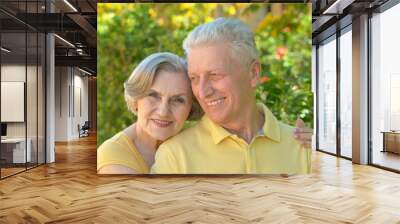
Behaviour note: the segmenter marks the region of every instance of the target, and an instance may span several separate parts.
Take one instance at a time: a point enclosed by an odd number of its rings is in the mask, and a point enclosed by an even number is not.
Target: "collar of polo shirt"
[[[272,113],[264,104],[260,103],[256,105],[259,109],[263,111],[264,117],[265,118],[264,123],[262,130],[259,131],[260,135],[269,138],[274,141],[279,142],[280,142],[280,129],[278,120],[275,117]],[[202,119],[204,122],[205,126],[209,131],[215,144],[218,144],[225,139],[230,136],[234,135],[222,127],[211,120],[208,116],[204,115]]]

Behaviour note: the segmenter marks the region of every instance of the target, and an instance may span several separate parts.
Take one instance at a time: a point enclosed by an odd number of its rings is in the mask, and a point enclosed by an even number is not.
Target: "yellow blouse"
[[[122,131],[104,142],[97,150],[97,170],[99,170],[103,167],[107,165],[123,165],[130,168],[134,170],[140,174],[145,174],[149,173],[149,168],[147,164],[139,152],[130,138]]]

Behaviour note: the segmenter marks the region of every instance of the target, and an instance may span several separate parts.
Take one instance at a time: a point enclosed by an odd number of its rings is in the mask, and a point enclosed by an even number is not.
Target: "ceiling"
[[[97,73],[96,68],[97,46],[96,40],[97,18],[96,0],[36,0],[32,1],[20,0],[0,0],[0,22],[2,33],[1,42],[4,47],[11,50],[7,55],[7,60],[13,61],[36,58],[37,52],[44,48],[43,37],[42,33],[46,32],[58,34],[55,38],[55,44],[56,66],[77,66],[93,74]],[[6,54],[2,50],[2,55]],[[3,62],[6,57],[2,57]]]
[[[316,44],[332,35],[338,30],[342,29],[352,23],[353,18],[365,13],[372,12],[387,2],[389,0],[312,0],[312,32],[313,44]]]

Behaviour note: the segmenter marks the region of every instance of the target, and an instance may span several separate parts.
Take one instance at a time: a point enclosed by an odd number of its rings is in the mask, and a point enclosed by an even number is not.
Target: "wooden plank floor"
[[[21,168],[3,168],[5,167],[1,168],[1,177],[6,177],[14,174],[25,170],[25,167]]]
[[[397,154],[389,152],[385,152],[375,151],[373,155],[373,159],[374,163],[383,166],[388,167],[393,169],[400,170],[400,154]]]
[[[266,175],[252,176],[192,176],[188,177],[166,176],[149,177],[145,176],[96,176],[96,142],[94,136],[68,144],[57,144],[56,163],[39,167],[21,174],[0,181],[0,223],[173,223],[374,223],[400,223],[400,175],[368,166],[353,165],[348,161],[317,152],[313,153],[313,175],[283,177]]]

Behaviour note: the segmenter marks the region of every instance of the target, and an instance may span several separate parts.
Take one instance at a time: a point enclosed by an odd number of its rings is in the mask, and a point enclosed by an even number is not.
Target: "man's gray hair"
[[[190,48],[201,45],[205,44],[216,43],[230,43],[232,47],[232,56],[239,55],[239,60],[244,61],[246,65],[250,65],[253,60],[258,59],[258,54],[255,43],[253,34],[249,27],[239,20],[223,18],[219,18],[214,21],[197,26],[194,30],[191,31],[187,37],[183,42],[183,47],[187,56],[189,54]]]

